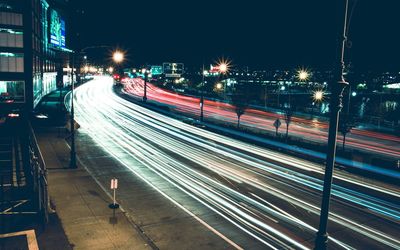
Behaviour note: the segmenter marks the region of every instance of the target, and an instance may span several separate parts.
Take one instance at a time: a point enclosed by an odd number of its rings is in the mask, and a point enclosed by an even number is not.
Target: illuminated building
[[[30,0],[12,1],[14,0],[0,0],[0,109],[6,112],[12,110],[18,110],[26,112],[30,112],[40,101],[44,96],[57,88],[57,83],[62,84],[62,69],[65,63],[66,54],[67,56],[65,29],[66,24],[60,8],[65,8],[66,4],[62,1]]]

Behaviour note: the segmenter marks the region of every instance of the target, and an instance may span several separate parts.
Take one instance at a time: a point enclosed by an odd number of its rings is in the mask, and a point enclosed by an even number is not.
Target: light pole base
[[[317,236],[315,241],[315,245],[314,250],[326,250],[327,248],[328,238],[328,234],[326,233],[321,235],[318,231]]]
[[[110,205],[109,203],[109,208],[112,209],[118,209],[120,205],[117,203],[111,203]]]
[[[70,162],[69,167],[72,169],[76,169],[78,167],[76,161],[76,157],[75,153],[73,153],[71,152]]]
[[[147,97],[143,97],[143,102],[146,102],[147,101]]]

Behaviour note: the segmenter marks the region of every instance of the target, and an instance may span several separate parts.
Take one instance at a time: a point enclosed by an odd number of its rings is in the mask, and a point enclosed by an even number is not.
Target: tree
[[[231,96],[231,101],[233,106],[234,104],[235,108],[235,111],[238,119],[237,122],[237,128],[239,128],[240,124],[240,119],[241,117],[245,112],[248,107],[248,96],[246,92],[246,90],[244,86],[237,86],[234,92]]]
[[[351,132],[351,131],[354,126],[354,122],[352,118],[351,118],[349,114],[341,114],[340,117],[338,127],[338,131],[342,134],[343,138],[342,148],[344,151],[345,147],[346,135]]]
[[[284,111],[284,118],[286,125],[286,142],[288,138],[288,133],[290,122],[291,124],[293,114],[294,112],[293,113],[293,108],[289,106],[290,107],[285,108]]]

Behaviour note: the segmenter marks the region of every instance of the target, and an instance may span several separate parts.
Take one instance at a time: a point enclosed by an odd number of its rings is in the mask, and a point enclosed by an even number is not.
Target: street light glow
[[[313,92],[313,97],[314,101],[319,102],[323,100],[324,98],[325,93],[321,90],[317,90]]]
[[[298,71],[298,76],[297,76],[299,80],[304,81],[308,80],[309,76],[309,72],[306,70],[302,69]]]
[[[122,52],[118,51],[114,52],[113,56],[113,60],[117,63],[121,63],[124,59],[124,54]]]
[[[225,59],[220,59],[218,62],[217,68],[218,68],[219,73],[224,74],[225,74],[229,71],[230,67],[230,61],[229,61]]]
[[[227,69],[227,64],[223,63],[219,65],[219,71],[222,73],[226,73]]]

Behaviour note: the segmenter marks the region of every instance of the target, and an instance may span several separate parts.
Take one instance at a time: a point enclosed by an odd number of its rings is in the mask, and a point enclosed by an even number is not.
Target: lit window
[[[23,32],[18,30],[0,28],[0,47],[11,47],[22,48],[23,46]]]
[[[0,52],[0,72],[24,72],[24,55],[19,53]]]
[[[23,26],[22,25],[22,14],[16,13],[4,12],[0,12],[0,24],[9,25]]]
[[[25,100],[25,85],[24,81],[0,81],[0,103],[7,103],[24,102]]]

